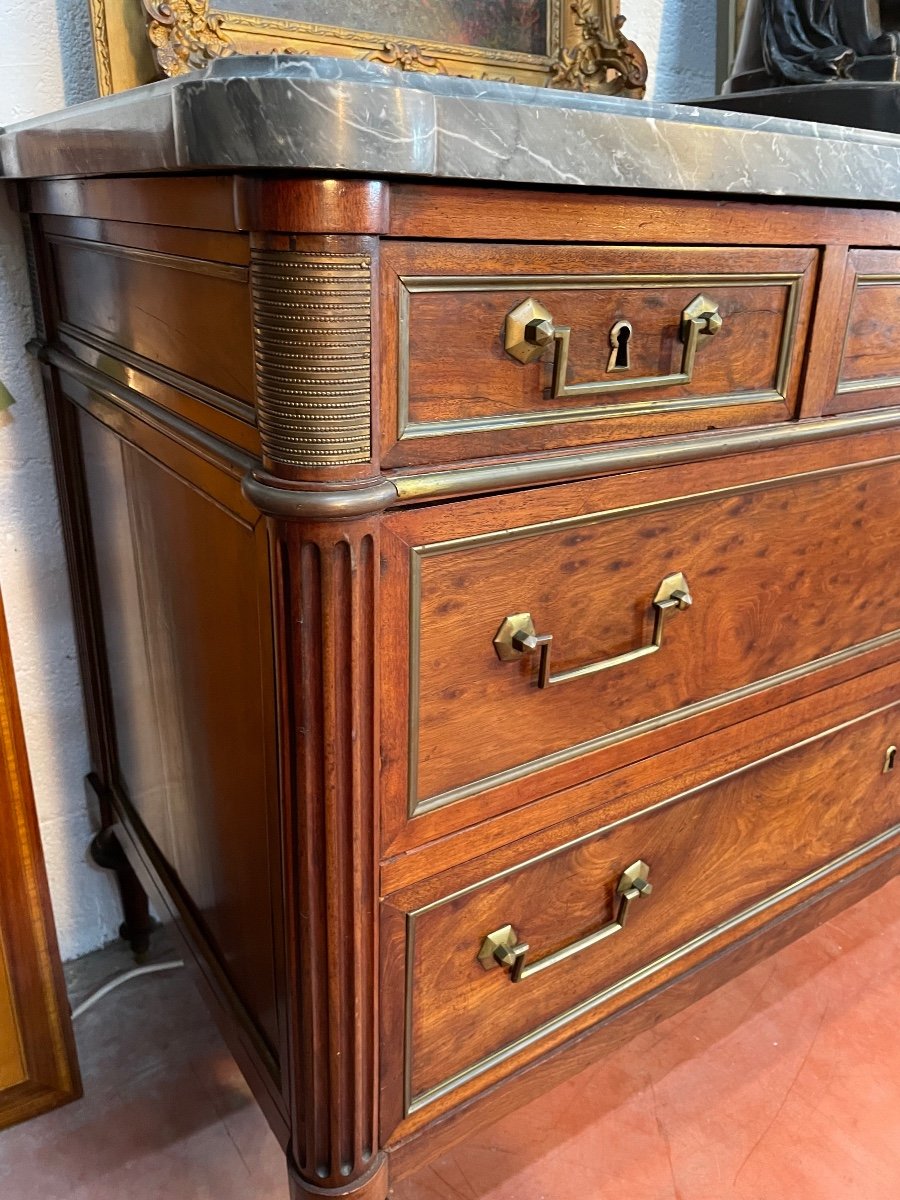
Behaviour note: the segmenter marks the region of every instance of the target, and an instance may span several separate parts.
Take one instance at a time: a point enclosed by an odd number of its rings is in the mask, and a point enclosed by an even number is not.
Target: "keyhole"
[[[898,748],[896,745],[891,745],[886,750],[883,769],[883,773],[886,774],[890,772],[894,769]]]
[[[610,333],[610,344],[612,349],[607,370],[611,371],[626,370],[630,369],[630,343],[633,331],[630,321],[621,320],[614,325]]]

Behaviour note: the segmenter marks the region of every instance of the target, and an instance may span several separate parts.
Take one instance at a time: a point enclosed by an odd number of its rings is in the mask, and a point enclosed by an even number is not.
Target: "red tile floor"
[[[396,1200],[866,1200],[900,1197],[900,1032],[896,1013],[900,986],[900,884],[899,879],[817,931],[475,1138],[396,1188]],[[151,976],[125,985],[79,1019],[77,1033],[86,1091],[84,1100],[0,1135],[0,1198],[11,1200],[287,1200],[281,1155],[184,972]],[[131,961],[117,948],[90,956],[69,969],[74,1002]]]

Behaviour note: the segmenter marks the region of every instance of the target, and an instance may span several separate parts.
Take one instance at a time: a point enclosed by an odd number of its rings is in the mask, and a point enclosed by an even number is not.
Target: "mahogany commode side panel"
[[[107,827],[184,939],[217,1019],[286,1152],[294,1196],[386,1200],[393,1184],[441,1150],[878,886],[895,873],[900,837],[896,743],[900,743],[900,592],[894,563],[900,422],[893,385],[891,314],[867,298],[892,284],[900,218],[891,208],[757,201],[247,171],[24,183],[43,325],[36,347],[46,385],[68,544],[97,789]],[[530,297],[553,315],[530,363],[509,355],[508,313]],[[529,616],[534,642],[513,642],[497,645],[505,621]],[[616,362],[613,326],[632,328],[628,363]],[[676,611],[659,609],[660,584],[678,575]],[[643,880],[620,917],[625,878]],[[568,335],[568,375],[553,371]]]

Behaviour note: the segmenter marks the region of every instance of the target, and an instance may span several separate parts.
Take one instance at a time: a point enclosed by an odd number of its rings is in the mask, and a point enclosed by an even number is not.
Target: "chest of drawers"
[[[134,872],[183,936],[225,1034],[286,1151],[294,1195],[384,1200],[394,1183],[454,1141],[868,893],[893,874],[900,841],[900,581],[896,567],[896,497],[900,474],[900,218],[886,202],[859,205],[399,178],[386,171],[166,170],[135,177],[113,156],[94,170],[28,165],[29,132],[15,143],[41,308],[39,339],[69,551],[106,862],[119,846],[133,934],[146,923]]]

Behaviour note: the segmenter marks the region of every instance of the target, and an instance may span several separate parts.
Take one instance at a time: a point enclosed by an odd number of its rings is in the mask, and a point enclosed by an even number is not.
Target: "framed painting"
[[[207,65],[212,59],[236,54],[279,53],[349,56],[411,70],[642,97],[647,73],[645,57],[626,34],[618,0],[239,0],[239,11],[215,7],[215,0],[90,0],[99,91],[105,95],[167,76],[176,76]]]

